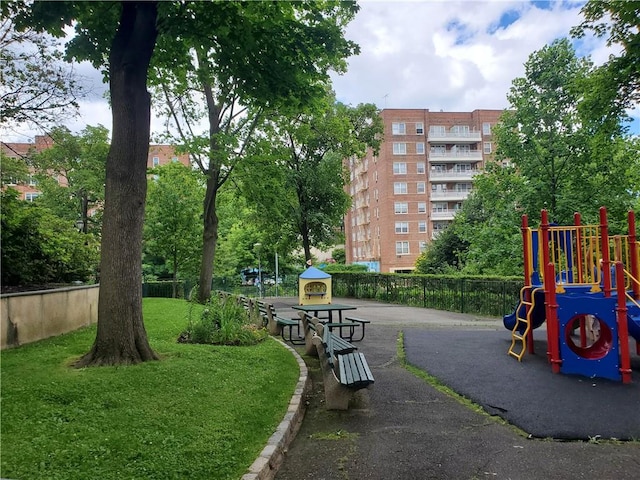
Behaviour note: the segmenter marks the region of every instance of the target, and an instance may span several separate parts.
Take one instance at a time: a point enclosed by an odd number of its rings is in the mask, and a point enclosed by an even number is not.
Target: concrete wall
[[[72,331],[97,322],[99,285],[72,287],[66,288],[4,295],[0,296],[0,349],[10,348]]]

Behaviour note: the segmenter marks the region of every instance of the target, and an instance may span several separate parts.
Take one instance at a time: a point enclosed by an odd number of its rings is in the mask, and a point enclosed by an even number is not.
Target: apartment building
[[[49,148],[53,145],[53,141],[50,136],[42,135],[36,135],[34,143],[10,143],[0,142],[0,148],[4,156],[12,158],[26,158],[30,155],[40,152]],[[179,162],[185,165],[190,165],[189,154],[177,154],[173,146],[167,145],[150,145],[147,163],[147,167],[151,168],[173,162]],[[10,185],[20,193],[20,198],[27,201],[32,201],[41,194],[34,176],[30,176],[26,182],[15,183]],[[67,184],[66,178],[60,177],[56,180],[63,186]]]
[[[492,128],[498,121],[503,110],[475,110],[471,112],[434,112],[427,109],[384,109],[381,113],[384,124],[384,140],[376,157],[370,151],[364,159],[351,158],[346,161],[350,174],[349,192],[352,198],[352,206],[345,218],[345,250],[347,263],[367,264],[372,272],[409,272],[415,268],[415,261],[430,241],[436,237],[451,221],[473,188],[473,179],[492,158],[495,150]]]

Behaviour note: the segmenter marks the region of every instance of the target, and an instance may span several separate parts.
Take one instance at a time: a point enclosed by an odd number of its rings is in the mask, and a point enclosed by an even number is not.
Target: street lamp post
[[[278,254],[276,251],[275,256],[275,296],[278,297],[278,281],[279,277],[278,260]]]
[[[258,280],[259,284],[258,288],[259,292],[259,297],[262,298],[263,296],[263,289],[261,263],[261,248],[262,244],[260,243],[255,243],[253,248],[257,249],[258,255],[259,268],[258,269]]]

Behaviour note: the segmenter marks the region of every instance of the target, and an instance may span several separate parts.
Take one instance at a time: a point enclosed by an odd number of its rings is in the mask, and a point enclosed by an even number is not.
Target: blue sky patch
[[[493,24],[488,28],[487,33],[492,34],[501,29],[505,29],[517,21],[521,17],[521,13],[515,10],[508,10],[502,14],[498,22]]]
[[[460,22],[460,21],[456,19],[449,22],[446,26],[446,30],[450,32],[454,32],[456,34],[455,45],[463,45],[474,36],[467,26]]]

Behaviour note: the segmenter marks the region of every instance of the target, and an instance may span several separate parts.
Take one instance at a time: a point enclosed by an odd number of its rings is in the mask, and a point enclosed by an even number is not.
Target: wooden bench
[[[374,383],[374,378],[363,353],[357,352],[355,347],[330,331],[321,323],[317,323],[313,342],[317,350],[323,375],[326,407],[330,410],[347,410],[354,393],[359,390],[368,387]]]
[[[278,316],[273,305],[262,301],[258,301],[258,309],[268,330],[271,335],[280,335],[285,342],[289,342],[295,345],[300,345],[304,344],[304,340],[300,336],[300,327],[298,319],[290,319]],[[294,326],[295,328],[295,335],[294,332]]]

